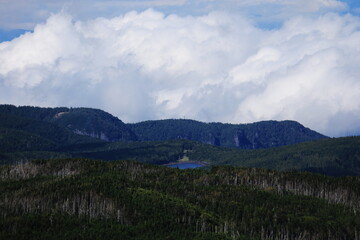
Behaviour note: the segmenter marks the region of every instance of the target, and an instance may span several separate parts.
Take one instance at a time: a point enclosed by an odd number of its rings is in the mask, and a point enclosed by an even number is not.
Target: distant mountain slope
[[[122,121],[108,113],[101,110],[86,108],[74,108],[67,111],[60,112],[55,115],[51,121],[62,126],[66,127],[71,130],[78,134],[85,135],[101,139],[107,141],[115,142],[120,141],[133,141],[138,140],[136,136]]]
[[[258,149],[252,150],[221,147],[185,140],[179,140],[152,142],[128,142],[108,143],[94,147],[78,149],[74,148],[67,152],[72,154],[73,157],[98,159],[111,161],[132,159],[141,162],[155,164],[163,164],[176,161],[182,159],[188,159],[189,161],[206,162],[212,165],[226,165],[262,168],[286,171],[306,171],[320,173],[335,176],[342,176],[353,175],[360,176],[360,137],[345,137],[347,138],[324,139],[285,146],[265,149]]]
[[[176,139],[186,139],[211,144],[216,146],[237,147],[243,149],[254,149],[274,147],[327,138],[327,137],[303,126],[297,122],[293,121],[265,121],[249,124],[233,124],[211,123],[205,123],[192,120],[174,119],[167,120],[147,121],[128,125],[132,131],[136,134],[139,140],[146,141],[156,141]]]
[[[93,142],[98,140],[76,134],[69,130],[56,124],[49,122],[28,118],[8,113],[0,113],[0,129],[2,129],[1,133],[1,141],[6,142],[11,145],[11,150],[20,142],[24,142],[21,146],[25,147],[25,140],[28,139],[27,145],[25,149],[19,146],[18,151],[29,150],[44,150],[53,149],[57,147],[76,144]],[[42,147],[46,141],[46,147]]]
[[[56,144],[52,141],[36,134],[33,134],[29,132],[12,129],[6,128],[0,128],[0,153],[9,153],[21,151],[34,151],[47,150],[51,150],[56,148]]]
[[[360,137],[345,137],[343,138],[338,138],[324,139],[316,141],[310,141],[292,145],[266,149],[248,150],[243,150],[228,148],[221,148],[213,146],[198,145],[191,151],[187,151],[187,156],[191,159],[199,161],[206,161],[218,165],[227,165],[262,168],[273,169],[285,171],[293,170],[315,172],[333,176],[360,175]]]
[[[135,160],[141,162],[155,164],[163,164],[183,159],[193,161],[205,161],[212,165],[235,165],[240,166],[266,168],[280,170],[286,170],[309,171],[338,176],[345,175],[360,175],[360,137],[354,137],[331,139],[324,139],[285,146],[265,149],[257,149],[253,150],[221,147],[187,140],[147,141],[142,142],[134,141],[108,142],[86,136],[77,135],[64,127],[48,122],[26,118],[10,114],[0,113],[0,163],[11,163],[36,159],[69,158],[87,158],[111,161],[116,160]]]
[[[135,135],[122,121],[108,113],[101,110],[86,108],[45,108],[24,106],[18,107],[11,105],[0,105],[0,113],[9,113],[31,119],[52,123],[72,131],[77,134],[89,136],[107,141],[132,141],[137,139]]]
[[[303,126],[295,121],[266,121],[249,124],[239,124],[205,123],[192,120],[172,119],[166,120],[148,121],[132,124],[125,124],[121,120],[102,110],[87,108],[45,108],[24,106],[18,107],[11,105],[0,105],[0,113],[5,113],[23,117],[29,119],[51,123],[67,129],[77,134],[88,136],[111,142],[124,141],[156,141],[184,139],[210,144],[217,146],[235,147],[243,149],[256,149],[274,147],[298,143],[302,142],[326,138],[326,136],[320,134]]]

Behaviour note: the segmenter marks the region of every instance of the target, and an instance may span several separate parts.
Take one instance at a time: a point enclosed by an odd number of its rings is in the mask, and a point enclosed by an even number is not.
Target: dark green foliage
[[[22,107],[17,107],[10,105],[0,105],[0,113],[14,115],[29,119],[43,122],[54,123],[59,126],[64,127],[78,134],[89,136],[112,142],[117,141],[133,141],[137,140],[146,141],[157,141],[183,139],[191,140],[218,146],[236,147],[244,149],[253,149],[274,147],[325,138],[326,137],[309,129],[294,121],[267,121],[250,124],[240,124],[204,123],[192,120],[173,120],[147,121],[134,124],[125,124],[120,120],[112,115],[101,110],[86,108],[45,108],[24,106]]]
[[[62,112],[57,114],[51,121],[56,123],[62,126],[66,127],[79,134],[91,136],[97,138],[104,140],[113,142],[118,141],[133,141],[138,139],[133,132],[129,130],[125,124],[120,120],[112,115],[101,110],[86,108],[74,108],[67,111]]]
[[[148,121],[132,124],[128,124],[132,131],[138,136],[139,140],[146,141],[158,141],[180,139],[192,140],[217,146],[236,147],[244,149],[253,149],[266,148],[299,143],[301,142],[326,138],[325,136],[309,129],[294,121],[266,121],[249,124],[233,124],[211,123],[204,123],[192,120],[176,119],[170,119],[171,120]]]
[[[233,165],[284,170],[308,171],[337,176],[360,174],[360,142],[359,137],[355,137],[332,139],[327,138],[320,140],[286,146],[255,150],[217,147],[207,144],[180,139],[187,138],[205,142],[210,135],[213,140],[206,142],[217,145],[231,145],[227,140],[235,132],[237,145],[248,148],[268,147],[274,145],[288,144],[315,138],[324,137],[292,121],[276,122],[272,121],[243,125],[235,125],[216,123],[207,124],[190,120],[174,120],[152,121],[130,125],[142,140],[150,140],[145,136],[153,136],[157,139],[181,138],[176,140],[138,142],[134,141],[107,142],[91,137],[79,135],[81,133],[114,140],[118,137],[123,136],[122,141],[128,138],[134,139],[131,131],[126,133],[115,129],[127,128],[120,120],[102,111],[98,110],[83,108],[70,109],[66,108],[51,108],[17,107],[9,105],[0,105],[0,164],[28,161],[33,159],[76,158],[86,158],[106,160],[124,160],[131,159],[141,162],[155,164],[164,164],[183,159],[205,162],[215,165]]]
[[[20,139],[27,135],[26,139],[37,138],[39,143],[37,147],[36,144],[32,144],[32,150],[35,150],[39,149],[44,150],[48,150],[50,146],[43,146],[45,141],[49,142],[47,145],[60,146],[74,144],[94,142],[98,140],[76,134],[64,128],[52,123],[23,117],[7,113],[0,113],[0,127],[2,131],[3,140],[8,142],[8,144],[17,144],[16,141],[25,141]],[[26,146],[15,149],[19,151],[31,150],[31,148]]]
[[[140,162],[156,164],[163,164],[176,161],[186,156],[191,161],[205,162],[215,165],[231,165],[249,167],[255,167],[287,171],[291,170],[315,172],[335,176],[360,175],[360,137],[349,137],[345,138],[327,139],[274,148],[251,150],[242,150],[231,148],[218,147],[185,140],[153,142],[130,142],[108,143],[104,145],[96,147],[78,149],[74,148],[69,152],[75,157],[82,157],[106,160],[120,160],[133,159]]]
[[[66,111],[69,109],[65,108],[43,108],[39,107],[25,106],[17,107],[13,105],[0,105],[0,113],[4,113],[9,114],[20,116],[28,119],[32,119],[42,121],[48,121],[52,119],[56,114],[60,112]]]
[[[56,143],[48,139],[40,137],[39,135],[28,133],[30,132],[23,131],[7,128],[0,128],[0,152],[2,153],[22,151],[31,151],[48,150],[56,148]]]
[[[86,135],[108,141],[121,141],[126,140],[128,141],[137,139],[134,133],[128,129],[126,125],[122,121],[108,113],[101,110],[86,108],[45,108],[25,106],[17,107],[10,105],[0,105],[0,113],[7,114],[24,118],[34,120],[34,124],[45,124],[44,128],[48,127],[51,122],[53,126],[64,128],[81,135]]]
[[[107,162],[75,159],[61,160],[37,161],[20,165],[4,166],[0,167],[0,239],[7,239],[236,239],[359,239],[360,229],[359,205],[360,193],[360,182],[359,177],[335,178],[312,174],[229,167],[217,167],[210,170],[181,170],[142,164],[130,161]],[[323,195],[315,196],[311,192],[323,192]]]
[[[197,145],[196,150],[188,153],[189,158],[199,161],[207,161],[211,163],[222,165],[236,165],[240,166],[266,168],[280,170],[292,170],[316,172],[335,176],[356,175],[360,175],[360,137],[348,137],[344,138],[326,139],[316,141],[312,141],[293,145],[274,148],[254,150],[241,150],[211,147],[201,145]]]
[[[161,142],[128,142],[110,143],[103,146],[99,148],[92,148],[87,150],[77,151],[73,151],[72,154],[75,157],[79,157],[96,159],[103,160],[123,160],[132,159],[141,162],[155,164],[164,164],[176,161],[180,159],[184,156],[184,141],[163,141]]]
[[[111,143],[98,141],[93,142],[92,139],[88,142],[59,146],[53,141],[21,131],[5,129],[7,130],[0,130],[1,135],[0,140],[2,150],[0,153],[0,163],[7,163],[37,159],[46,159],[70,157],[76,158],[80,157],[111,161],[116,160],[125,160],[132,159],[141,162],[155,164],[164,164],[177,161],[185,157],[192,161],[206,162],[212,165],[234,165],[248,167],[256,167],[280,170],[291,170],[316,172],[333,176],[360,175],[360,137],[354,137],[331,139],[327,139],[268,149],[246,150],[219,147],[185,140],[150,142],[121,142]],[[53,149],[54,143],[57,147]]]

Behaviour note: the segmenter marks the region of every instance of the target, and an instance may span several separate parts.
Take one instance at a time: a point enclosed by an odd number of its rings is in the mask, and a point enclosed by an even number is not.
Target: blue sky
[[[133,1],[99,0],[0,0],[0,103],[20,105],[84,107],[102,108],[127,122],[168,118],[190,118],[203,121],[243,123],[265,120],[295,120],[330,137],[360,134],[360,1],[314,0],[142,0]]]
[[[322,1],[318,0],[310,1],[306,0],[304,4],[297,0],[276,0],[272,1],[260,0],[256,1],[242,0],[58,0],[54,1],[44,0],[0,0],[0,42],[7,41],[12,39],[20,35],[26,31],[32,31],[36,25],[45,21],[52,14],[64,11],[71,14],[75,20],[82,20],[93,19],[99,17],[115,17],[130,11],[143,11],[149,8],[153,8],[166,14],[176,14],[182,16],[186,16],[190,15],[195,16],[202,15],[214,11],[225,11],[246,16],[259,27],[268,29],[279,28],[285,20],[294,15],[317,15],[329,11],[345,14],[360,15],[360,0],[346,0],[342,1],[332,0],[328,0]],[[318,8],[313,6],[313,10],[302,9],[298,6],[317,5],[313,2],[319,2]]]
[[[92,19],[98,17],[114,17],[132,10],[139,11],[143,11],[149,8],[154,8],[166,14],[191,15],[199,15],[207,13],[211,11],[229,11],[249,16],[252,20],[260,22],[267,26],[266,21],[280,23],[288,17],[294,14],[316,14],[326,11],[333,11],[341,13],[350,13],[356,15],[360,15],[360,1],[356,0],[336,1],[338,0],[328,0],[322,1],[318,0],[310,1],[306,0],[302,2],[298,0],[276,0],[272,1],[260,0],[251,1],[249,0],[30,0],[0,0],[0,29],[21,29],[32,30],[35,25],[44,21],[53,13],[56,13],[64,9],[70,13],[78,20]],[[303,9],[309,6],[308,9]]]

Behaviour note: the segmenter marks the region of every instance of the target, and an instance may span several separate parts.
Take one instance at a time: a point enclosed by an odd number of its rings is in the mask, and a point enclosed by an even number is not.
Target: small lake
[[[189,169],[201,167],[204,167],[205,165],[199,163],[195,163],[191,162],[190,163],[184,162],[179,162],[181,163],[176,163],[165,165],[172,168],[187,169]]]

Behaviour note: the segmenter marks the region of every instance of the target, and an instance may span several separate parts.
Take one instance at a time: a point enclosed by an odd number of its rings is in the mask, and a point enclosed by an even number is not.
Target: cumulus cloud
[[[74,21],[70,15],[62,12],[51,16],[45,23],[37,25],[33,31],[9,42],[0,43],[0,102],[22,105],[59,106],[84,106],[100,108],[109,111],[123,120],[129,122],[151,119],[184,117],[205,121],[217,121],[241,123],[272,119],[292,119],[323,133],[333,136],[351,134],[360,130],[360,68],[360,19],[353,16],[330,13],[319,16],[297,16],[286,21],[281,28],[271,31],[258,28],[246,17],[218,12],[213,12],[200,16],[167,15],[151,9],[141,12],[130,12],[115,18],[100,18],[84,21]],[[321,1],[331,3],[337,1]]]

